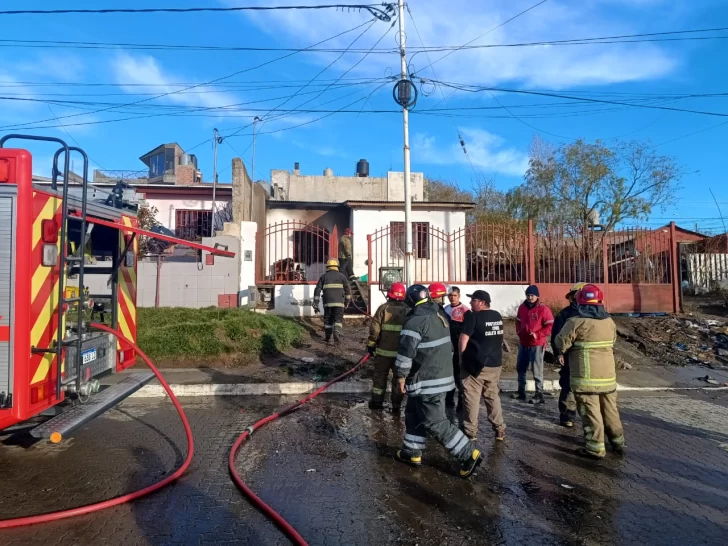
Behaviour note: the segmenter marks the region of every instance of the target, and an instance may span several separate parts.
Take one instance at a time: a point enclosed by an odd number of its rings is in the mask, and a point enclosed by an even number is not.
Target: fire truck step
[[[91,397],[85,404],[79,404],[54,417],[31,430],[31,436],[40,439],[47,439],[54,443],[59,443],[74,431],[85,425],[89,421],[110,409],[144,386],[156,376],[151,372],[139,372],[129,376],[117,384],[106,389]]]

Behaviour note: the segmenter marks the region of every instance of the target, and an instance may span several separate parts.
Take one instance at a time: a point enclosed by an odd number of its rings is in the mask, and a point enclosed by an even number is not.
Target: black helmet
[[[407,289],[405,299],[405,303],[409,306],[413,308],[418,304],[424,301],[429,300],[430,296],[427,287],[421,284],[414,284]]]

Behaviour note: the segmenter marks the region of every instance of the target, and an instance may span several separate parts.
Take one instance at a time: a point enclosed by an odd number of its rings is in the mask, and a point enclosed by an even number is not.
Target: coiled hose
[[[149,367],[165,390],[178,413],[185,430],[187,441],[187,455],[182,465],[172,474],[160,481],[135,492],[129,493],[107,500],[75,508],[38,515],[4,520],[0,520],[0,529],[14,528],[55,521],[96,512],[136,500],[159,490],[165,487],[178,479],[186,472],[190,465],[194,454],[194,444],[192,432],[189,422],[177,398],[157,368],[143,351],[134,343],[119,332],[103,324],[92,323],[91,327],[111,334],[131,346]]]
[[[280,410],[273,414],[260,420],[246,429],[238,438],[232,447],[229,456],[229,469],[232,479],[236,485],[251,502],[257,508],[276,524],[289,539],[297,546],[308,546],[308,544],[298,532],[278,513],[255,494],[244,482],[236,469],[235,462],[237,453],[243,444],[254,431],[275,420],[296,410],[325,391],[333,384],[342,380],[355,372],[368,361],[371,355],[367,354],[357,362],[353,368],[330,381],[301,400]]]

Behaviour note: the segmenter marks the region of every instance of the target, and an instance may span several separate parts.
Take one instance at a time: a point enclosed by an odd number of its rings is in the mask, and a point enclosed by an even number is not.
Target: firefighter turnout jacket
[[[616,325],[603,307],[594,305],[579,306],[579,314],[569,319],[555,338],[555,348],[560,353],[567,354],[570,368],[570,382],[572,391],[576,394],[597,394],[616,392],[616,368],[613,349],[616,338]]]
[[[351,259],[353,251],[352,250],[352,243],[351,236],[347,235],[342,235],[339,242],[339,259],[344,260]]]
[[[317,301],[323,293],[323,304],[324,308],[331,307],[345,307],[345,298],[351,298],[351,291],[348,280],[345,275],[337,270],[330,270],[321,276],[315,288],[314,295],[314,300]]]
[[[393,300],[389,300],[378,308],[371,321],[368,342],[368,347],[376,347],[376,355],[391,358],[397,357],[401,330],[409,309],[405,303]]]
[[[447,317],[440,310],[440,306],[435,302],[430,301],[416,305],[407,315],[400,337],[398,354],[396,360],[397,377],[406,377],[406,391],[409,396],[433,395],[448,392],[455,389],[455,380],[453,376],[452,355],[452,347]]]

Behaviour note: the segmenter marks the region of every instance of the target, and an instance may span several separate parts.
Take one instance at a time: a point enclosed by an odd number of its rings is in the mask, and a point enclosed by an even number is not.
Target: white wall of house
[[[292,284],[294,285],[276,285],[274,288],[274,309],[269,311],[263,310],[259,312],[291,317],[309,317],[315,315],[312,306],[315,285]],[[323,308],[319,309],[323,314]]]
[[[388,209],[377,210],[363,209],[354,209],[352,215],[354,266],[355,275],[362,276],[368,272],[368,252],[367,235],[372,234],[379,229],[386,228],[392,222],[404,222],[404,211]],[[438,229],[448,235],[465,226],[465,211],[412,210],[411,222],[428,222],[431,229]],[[416,279],[424,281],[445,278],[439,273],[447,267],[447,245],[434,236],[430,250],[430,259],[416,259]],[[380,267],[393,266],[404,266],[404,258],[395,256],[386,235],[377,245],[373,244],[373,272]],[[450,252],[450,266],[453,274],[455,266],[465,268],[465,240],[463,236],[457,243],[463,247],[461,252]],[[460,259],[455,255],[460,254]],[[459,274],[457,278],[463,278]]]
[[[173,231],[176,226],[176,216],[175,211],[180,210],[211,210],[212,206],[212,200],[178,199],[163,199],[151,197],[152,198],[145,198],[146,203],[151,207],[155,207],[158,211],[156,218],[163,226]],[[231,201],[230,198],[216,200],[218,207],[222,207]]]
[[[476,290],[485,290],[490,294],[492,301],[491,306],[505,317],[515,317],[518,308],[525,298],[525,291],[528,285],[465,284],[457,284],[461,291],[461,298],[464,303],[469,304],[469,300],[465,294],[471,294]],[[386,301],[386,297],[378,290],[378,286],[370,286],[371,307],[372,313],[383,303]],[[445,285],[449,288],[451,285]]]

